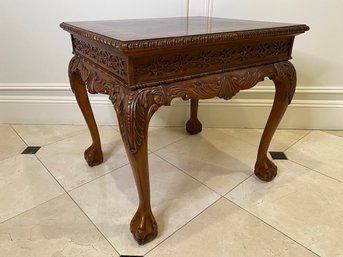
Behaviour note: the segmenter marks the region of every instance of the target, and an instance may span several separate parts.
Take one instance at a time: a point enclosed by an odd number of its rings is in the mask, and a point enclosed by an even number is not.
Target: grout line
[[[21,156],[23,154],[19,153],[15,153],[17,154],[13,154],[2,159],[0,159],[0,162],[7,161],[9,159],[13,158],[17,156]],[[25,150],[24,148],[21,152]]]
[[[68,193],[92,182],[98,179],[115,171],[129,164],[129,161],[128,161],[125,163],[116,168],[105,173],[86,182],[77,186],[73,188],[68,190],[63,187],[59,182],[45,165],[41,159],[35,154],[34,154],[39,161],[50,174],[55,180],[63,189],[66,193]]]
[[[82,132],[78,134],[67,136],[69,137],[62,138],[57,140],[53,142],[48,143],[40,146],[43,147],[41,148],[49,146],[53,144],[58,143],[62,141],[70,139],[77,136],[82,135],[88,132],[86,131],[84,132]]]
[[[41,203],[37,204],[37,205],[30,208],[9,218],[0,222],[0,225],[2,225],[2,224],[15,218],[32,210],[46,203],[55,199],[64,195],[66,193],[61,193],[63,194],[60,194],[56,196]]]
[[[285,149],[282,151],[285,152],[290,148],[296,144],[301,140],[307,136],[312,132],[315,130],[310,130],[301,137]]]
[[[186,226],[195,219],[211,207],[223,198],[225,198],[221,196],[211,204],[204,209],[188,221],[164,239],[162,241],[147,252],[143,255],[145,256],[149,253],[155,249],[168,239],[174,235],[179,231]]]
[[[225,196],[235,189],[242,184],[247,180],[253,176],[255,175],[253,174],[252,174],[249,176],[234,187],[226,193],[223,197],[225,198]]]
[[[47,143],[49,144],[40,145],[38,146],[43,147],[62,141],[76,136],[86,133],[86,131],[84,132],[82,132],[78,134],[75,133],[75,134],[68,136],[65,138],[59,139],[53,142]],[[10,125],[12,128],[16,133],[24,142],[27,146],[29,146],[26,142],[19,134],[12,125],[24,125],[43,126],[47,124],[10,124]],[[54,126],[65,126],[63,125],[58,124],[56,125],[51,125]],[[72,126],[77,126],[75,125],[69,125]],[[84,126],[82,125],[76,125],[79,126]],[[87,127],[86,128],[87,130]]]
[[[321,172],[306,166],[293,160],[287,159],[290,161],[298,165],[310,170],[311,171],[312,171],[326,177],[334,180],[338,182],[343,183],[343,181],[340,180],[336,178],[330,176]]]
[[[75,134],[70,135],[52,142],[42,145],[40,145],[40,147],[44,147],[49,146],[56,143],[69,139],[82,135],[88,133],[91,140],[91,135],[89,134],[89,130],[87,126],[88,125],[69,125],[71,126],[85,126],[84,131],[75,132]],[[97,127],[99,128],[98,129],[102,127],[108,127],[112,129],[116,132],[120,134],[120,131],[112,126],[110,125],[101,125]],[[26,142],[18,133],[12,126],[12,124],[9,124],[16,133],[22,140],[27,146],[29,146]],[[55,126],[68,126],[68,125],[62,124],[58,124]],[[27,124],[30,125],[47,125],[45,124]],[[19,124],[22,125],[28,125],[26,124]],[[16,123],[15,125],[17,125]],[[100,132],[99,133],[100,135]]]
[[[227,129],[230,129],[237,130],[241,128],[212,128],[219,130],[219,131],[227,136],[244,143],[254,147],[256,150],[256,155],[262,138],[262,136],[264,129],[262,129],[262,131],[260,135],[257,135],[259,139],[257,144],[252,142],[251,143],[249,139],[248,141],[243,140],[234,134],[230,134],[224,131]],[[258,132],[259,129],[254,129],[256,128],[249,129],[243,128],[243,130],[249,130]],[[275,133],[274,134],[271,140],[270,145],[273,141]],[[268,154],[269,149],[268,147],[267,152]],[[212,129],[211,127],[210,129]]]
[[[17,133],[17,135],[23,142],[27,147],[28,145],[24,139],[23,139],[12,125],[13,124],[8,124],[10,127],[15,133],[16,135]]]
[[[88,184],[105,176],[121,168],[130,164],[129,161],[128,162],[114,169],[99,176],[94,178],[94,179],[91,180],[86,182],[83,184],[77,186],[69,190],[66,190],[67,193],[68,191],[68,193],[73,191]]]
[[[107,238],[100,230],[96,225],[73,198],[70,194],[70,192],[74,190],[91,182],[91,181],[88,181],[88,182],[77,187],[72,189],[73,190],[68,191],[63,187],[51,173],[38,157],[36,155],[36,157],[50,174],[54,179],[62,188],[65,192],[81,211],[95,227],[99,232],[111,246],[116,252],[120,255],[116,248],[115,248]],[[222,198],[224,197],[215,191],[197,180],[198,182],[205,186],[213,192],[218,195],[218,199],[211,204],[199,213],[186,223],[182,225],[182,226],[167,237],[154,247],[143,255],[147,254],[154,249],[163,242],[173,235],[182,228],[210,207]],[[189,175],[175,166],[171,164],[173,166],[179,170],[184,173],[189,177],[193,178],[195,180],[194,178]],[[93,181],[98,179],[112,172],[112,171],[94,179]],[[158,158],[164,160],[164,159],[160,157],[160,156],[153,153],[150,153],[156,156]],[[128,163],[120,167],[122,167],[127,165],[130,163]],[[116,170],[115,168],[113,171]]]
[[[39,162],[40,162],[53,178],[61,187],[64,191],[69,197],[76,205],[80,210],[94,226],[98,231],[110,245],[116,252],[120,255],[116,248],[114,248],[114,247],[109,241],[100,230],[93,222],[89,217],[77,203],[72,197],[69,193],[59,182],[52,174],[49,170],[37,156],[36,157]]]
[[[114,246],[108,239],[100,230],[96,225],[84,211],[79,205],[72,197],[67,191],[67,194],[70,198],[81,211],[94,226],[103,237],[115,251],[120,257],[120,254]]]
[[[90,140],[92,140],[91,137],[88,127],[85,125],[80,125],[81,126],[85,126],[85,131],[81,131],[72,135],[66,137],[44,145],[41,145],[41,147],[44,147],[49,146],[56,143],[69,139],[82,135],[88,133],[89,135]],[[106,126],[99,126],[102,127],[107,127],[112,128],[115,132],[119,132],[116,129],[111,126],[110,126],[104,125]],[[76,125],[70,125],[72,126],[76,126]],[[99,127],[98,125],[98,129],[99,131]],[[99,134],[100,136],[100,131]],[[79,126],[78,124],[77,127],[78,126]]]
[[[341,183],[343,183],[343,181],[340,180],[336,178],[330,176],[326,174],[316,170],[310,167],[308,167],[296,161],[292,160],[287,157],[289,161],[290,161],[305,168],[317,173],[326,177],[332,179]],[[316,130],[311,130],[303,136],[290,146],[285,150],[283,151],[285,152],[290,148],[310,134],[312,132]]]
[[[186,133],[183,137],[178,139],[163,146],[159,147],[156,149],[152,151],[150,150],[151,153],[154,153],[173,144],[185,139],[186,137],[187,139],[188,135]],[[149,143],[149,139],[148,137],[148,141]],[[190,134],[189,136],[191,136]],[[149,146],[148,147],[149,149]]]
[[[272,228],[280,233],[286,237],[290,239],[299,245],[303,247],[312,253],[319,257],[321,256],[319,255],[313,251],[302,244],[291,237],[273,226],[265,221],[261,218],[257,216],[253,213],[246,209],[229,199],[225,197],[223,197],[223,198],[232,203],[238,207],[256,218],[268,226]]]
[[[154,247],[144,254],[145,255],[149,253],[155,249],[165,241],[171,237],[184,227],[216,203],[223,198],[233,203],[242,209],[258,219],[270,227],[289,238],[306,249],[318,256],[319,256],[311,250],[304,246],[298,242],[277,229],[252,213],[235,203],[223,196],[200,181],[187,173],[182,169],[176,166],[157,154],[155,152],[163,148],[180,141],[185,139],[186,136],[182,138],[168,144],[158,149],[151,153],[170,164],[178,170],[184,173],[189,177],[199,182],[200,184],[205,186],[212,191],[216,193],[220,197],[207,207],[184,224]],[[68,191],[63,187],[39,158],[36,154],[35,156],[37,159],[49,173],[53,178],[61,187],[63,190],[71,199],[78,207],[95,227],[116,252],[119,254],[115,247],[111,244],[107,238],[92,221],[88,216],[78,204],[72,197],[69,193],[74,190],[89,183],[102,177],[108,174],[129,164],[129,162],[104,174],[96,178]],[[0,223],[1,224],[12,219],[33,209],[54,199],[63,195],[61,194],[55,197],[54,197],[27,210],[1,222]],[[291,160],[289,160],[299,165],[318,173],[327,177],[338,181],[342,183],[342,181],[338,180],[320,172],[307,167],[301,164]],[[248,179],[254,175],[252,174],[245,179],[225,194],[225,195],[229,193]],[[312,132],[311,130],[303,136],[285,150],[284,151],[288,150],[292,146]],[[9,124],[10,126],[21,139],[27,145],[25,141],[21,137],[15,129]],[[117,131],[114,127],[110,127],[116,131]],[[78,135],[74,135],[74,136],[67,137],[69,138],[73,137]],[[61,141],[67,139],[66,137],[65,139],[59,140]],[[83,132],[83,134],[87,132]],[[55,143],[60,141],[56,141]]]
[[[242,128],[213,128],[213,129],[217,129],[221,132],[225,134],[225,135],[241,141],[245,143],[258,148],[261,141],[262,136],[264,129],[254,128],[243,128],[245,130],[249,130],[258,132],[258,130],[262,130],[262,132],[260,136],[259,137],[259,141],[257,145],[249,141],[244,141],[235,135],[231,134],[230,134],[227,132],[225,132],[225,129],[232,129],[237,130]],[[315,130],[309,130],[302,136],[289,146],[288,145],[285,149],[281,149],[282,152],[284,152],[297,143],[302,139]],[[276,132],[282,130],[288,131],[291,130],[295,130],[293,129],[276,129],[276,130],[271,140],[270,145],[275,141],[274,137]],[[270,150],[271,150],[269,145],[267,152],[268,154]]]
[[[90,180],[84,183],[73,188],[68,190],[63,187],[59,182],[45,165],[41,159],[40,159],[39,155],[35,154],[34,154],[39,161],[45,168],[50,174],[57,182],[63,189],[66,193],[70,192],[83,186],[100,178],[108,174],[129,164],[129,161],[123,164],[118,167]],[[80,134],[77,134],[67,138],[62,139],[53,143],[51,143],[44,146],[50,145],[64,140],[65,140],[81,135],[86,134],[84,133],[89,133],[89,131],[85,131]],[[116,129],[110,126],[114,131],[118,132]]]
[[[154,153],[151,154],[153,154],[162,160],[165,161],[172,166],[186,175],[194,180],[198,182],[202,185],[206,187],[212,191],[213,192],[217,194],[222,197],[224,195],[222,195],[214,190],[214,189],[211,188],[196,178],[192,176],[182,169],[176,166],[172,163],[162,157],[161,156]]]
[[[57,184],[58,182],[58,185],[62,188],[65,193],[68,193],[58,180],[56,179],[50,171],[40,159],[35,153],[34,155],[36,158],[47,171],[50,175],[55,181]]]
[[[343,138],[343,135],[342,137],[343,133],[342,135],[340,135],[333,133],[329,133],[332,132],[343,132],[343,130],[339,129],[341,130],[332,130],[328,129],[330,130],[317,130],[319,131],[327,134],[331,136],[334,136]]]
[[[170,162],[166,159],[161,156],[157,153],[156,153],[157,151],[162,149],[170,145],[180,141],[184,139],[185,139],[185,137],[176,141],[165,146],[160,148],[152,153],[154,154],[161,159],[165,161],[171,165],[187,175],[200,183],[205,186],[212,191],[216,193],[221,196],[224,196],[230,192],[242,183],[244,182],[254,174],[252,174],[250,175],[233,188],[231,189],[227,192],[223,194],[223,195],[211,188],[205,184],[201,181],[189,174],[183,169],[177,166]],[[224,134],[237,140],[239,138],[234,137],[225,133]],[[192,136],[194,135],[189,135]]]

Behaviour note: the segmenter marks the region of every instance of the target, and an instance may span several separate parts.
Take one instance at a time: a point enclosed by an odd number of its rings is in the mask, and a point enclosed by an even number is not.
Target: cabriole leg
[[[79,61],[78,57],[73,57],[69,65],[69,78],[72,90],[75,96],[80,109],[83,115],[91,135],[92,140],[92,144],[89,148],[84,151],[84,156],[89,166],[94,166],[99,164],[103,162],[103,156],[99,134],[98,130],[90,104],[85,84],[81,76],[78,66]]]
[[[158,107],[158,106],[154,104],[154,97],[150,93],[148,89],[147,91],[129,92],[120,91],[116,93],[116,96],[112,97],[112,101],[115,107],[117,113],[118,121],[122,137],[131,166],[137,189],[139,201],[138,208],[130,223],[130,229],[136,241],[140,244],[144,244],[150,241],[156,237],[158,232],[157,224],[151,209],[150,196],[149,171],[147,141],[149,120]]]
[[[197,99],[191,99],[190,116],[190,118],[186,124],[186,129],[188,132],[188,133],[192,135],[197,134],[202,131],[202,125],[198,119],[197,115],[198,111],[198,106],[199,100]]]
[[[277,127],[293,97],[295,91],[296,83],[296,72],[292,64],[288,62],[283,62],[274,64],[276,75],[271,78],[274,82],[276,90],[274,100],[273,106],[264,130],[260,143],[258,151],[257,160],[255,166],[255,175],[262,180],[267,182],[273,180],[277,173],[277,168],[275,164],[267,157],[267,152],[272,138],[275,132]]]

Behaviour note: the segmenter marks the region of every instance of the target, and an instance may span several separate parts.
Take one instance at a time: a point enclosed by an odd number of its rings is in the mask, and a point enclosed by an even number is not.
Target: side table
[[[71,34],[74,57],[70,60],[69,69],[70,84],[88,126],[92,139],[92,144],[83,155],[90,166],[98,165],[103,161],[103,157],[98,130],[86,92],[108,94],[116,112],[121,133],[134,176],[139,198],[139,207],[130,224],[131,232],[139,244],[144,244],[157,236],[157,224],[151,210],[147,145],[148,125],[152,116],[161,105],[171,105],[172,98],[180,97],[191,102],[191,116],[185,127],[190,134],[200,133],[202,126],[197,117],[199,99],[206,99],[217,97],[230,100],[238,91],[251,88],[266,77],[274,81],[276,91],[272,109],[264,130],[259,147],[254,171],[256,176],[264,181],[270,181],[276,176],[277,166],[267,158],[267,151],[274,133],[295,92],[296,82],[296,71],[290,62],[292,49],[295,36],[308,30],[308,26],[301,24],[290,24],[201,17],[182,17],[154,19],[74,22],[62,23],[60,26]]]

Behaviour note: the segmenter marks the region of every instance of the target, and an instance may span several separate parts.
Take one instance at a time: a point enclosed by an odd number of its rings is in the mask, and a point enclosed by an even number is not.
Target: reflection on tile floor
[[[294,241],[260,220],[229,201],[221,199],[201,214],[175,234],[146,256],[153,257],[195,256],[199,257],[218,256],[284,256],[294,257],[317,256]]]
[[[71,199],[68,195],[63,195],[43,204],[4,223],[0,224],[0,256],[13,257],[31,257],[47,256],[55,257],[62,256],[75,257],[82,256],[117,257],[118,254],[115,250],[88,219]]]
[[[12,126],[27,145],[35,145],[42,146],[59,141],[72,136],[79,134],[83,132],[87,132],[87,126],[80,126],[58,125],[24,125],[20,124],[12,125]]]
[[[337,179],[343,182],[343,142],[342,138],[334,135],[319,131],[313,131],[290,148],[286,152],[287,156],[292,160],[300,164],[317,171]]]
[[[245,129],[205,129],[200,135],[188,136],[182,128],[152,128],[149,133],[149,150],[152,208],[159,225],[159,235],[155,240],[143,246],[136,244],[129,231],[129,222],[137,207],[137,193],[120,134],[116,128],[104,126],[100,128],[105,162],[97,167],[89,168],[83,158],[83,152],[90,143],[90,137],[85,126],[23,125],[0,124],[0,256],[13,257],[60,257],[64,256],[105,257],[124,255],[135,255],[172,257],[203,256],[343,256],[343,131],[278,130],[269,151],[284,151],[289,159],[275,161],[279,168],[277,178],[269,183],[262,182],[252,175],[261,130]],[[20,155],[27,145],[39,145],[43,147],[34,155]]]
[[[153,154],[149,155],[152,210],[159,225],[159,235],[155,240],[145,246],[139,246],[134,240],[128,240],[131,236],[128,225],[138,206],[137,195],[133,177],[129,164],[128,165],[74,190],[70,194],[87,215],[102,232],[117,250],[121,255],[143,255],[184,225],[218,199],[219,195],[214,192],[168,163]]]
[[[88,148],[91,144],[91,139],[89,133],[83,133],[43,147],[38,151],[37,156],[52,174],[67,191],[71,190],[101,176],[127,164],[128,161],[122,140],[119,132],[110,127],[101,127],[99,131],[101,138],[102,148],[104,155],[104,162],[100,165],[92,167],[89,167],[84,158],[84,150]]]

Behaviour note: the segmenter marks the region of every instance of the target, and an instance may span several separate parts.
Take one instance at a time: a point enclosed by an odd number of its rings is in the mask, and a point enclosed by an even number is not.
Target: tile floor
[[[149,134],[149,154],[151,181],[152,208],[159,226],[159,235],[155,240],[143,246],[137,245],[129,231],[129,222],[137,206],[137,195],[134,182],[119,132],[116,127],[104,126],[100,128],[105,160],[103,164],[90,169],[83,159],[83,151],[91,141],[85,126],[19,125],[0,124],[0,256],[9,257],[105,257],[132,256],[165,257],[211,256],[216,257],[235,256],[330,256],[334,257],[343,256],[343,133],[330,131],[278,130],[269,151],[284,151],[289,160],[275,161],[279,168],[277,178],[269,183],[261,182],[252,175],[261,130],[247,129],[204,129],[202,133],[194,136],[187,135],[183,128],[151,128]],[[28,155],[20,154],[28,146],[42,146],[36,154]]]

